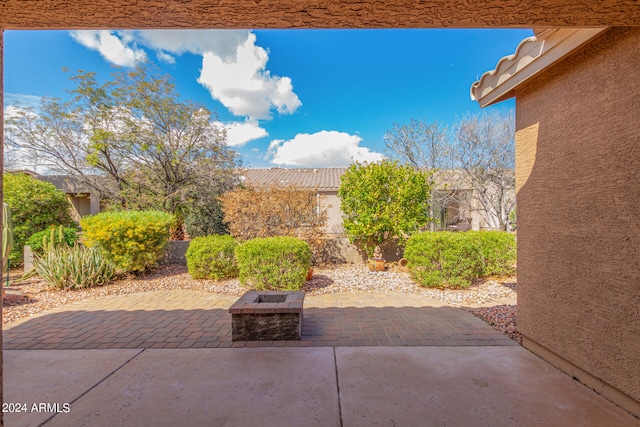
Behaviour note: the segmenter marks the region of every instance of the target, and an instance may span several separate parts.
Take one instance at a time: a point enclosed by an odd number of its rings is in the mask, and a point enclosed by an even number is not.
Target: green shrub
[[[258,238],[242,243],[236,247],[235,252],[239,270],[239,279],[242,284],[247,284],[258,290],[298,290],[302,288],[310,266],[311,254],[309,245],[300,239],[289,237],[280,236],[278,237]]]
[[[50,286],[65,289],[76,289],[107,284],[115,275],[115,266],[105,258],[97,248],[88,248],[78,244],[71,247],[58,247],[41,255],[34,254],[34,268],[38,275]]]
[[[4,201],[11,207],[14,238],[12,250],[10,254],[11,265],[22,263],[23,253],[23,248],[27,239],[36,232],[46,229],[53,224],[61,224],[68,227],[74,223],[69,213],[70,205],[64,193],[56,188],[53,184],[38,180],[24,173],[5,173],[3,177]]]
[[[203,237],[195,237],[190,243],[186,253],[187,266],[190,274],[193,278],[199,279],[204,278],[216,280],[238,276],[238,268],[235,259],[235,250],[237,243],[233,237],[229,235],[211,235]]]
[[[113,263],[118,269],[126,272],[143,271],[157,262],[163,255],[168,242],[169,228],[172,221],[172,215],[157,211],[123,211],[121,212],[108,212],[82,218],[81,223],[87,246],[95,246],[102,250],[107,259]]]
[[[505,232],[479,232],[475,233],[480,240],[480,261],[483,277],[494,276],[503,276],[515,273],[516,245],[515,235]]]
[[[508,233],[496,231],[470,231],[461,233],[441,232],[426,232],[414,235],[408,241],[405,249],[404,256],[409,262],[408,267],[414,281],[423,286],[430,287],[469,287],[473,279],[487,277],[493,275],[502,275],[514,273],[515,249],[515,237]]]
[[[33,234],[32,236],[28,238],[24,245],[30,246],[32,253],[42,254],[44,253],[43,244],[43,239],[50,239],[52,229],[55,235],[57,234],[60,226],[50,226],[49,229],[43,230]],[[77,233],[78,231],[77,227],[63,227],[63,239],[67,246],[73,246],[78,239]]]
[[[221,203],[217,200],[209,203],[190,206],[184,218],[184,227],[191,238],[212,235],[223,235],[229,233],[228,226],[224,221]]]

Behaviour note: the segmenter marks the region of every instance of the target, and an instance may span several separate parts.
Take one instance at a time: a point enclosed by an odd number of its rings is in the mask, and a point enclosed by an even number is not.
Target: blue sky
[[[375,161],[385,153],[384,134],[395,123],[404,124],[412,118],[451,124],[466,114],[481,111],[468,95],[471,84],[494,66],[501,57],[513,53],[521,40],[532,35],[530,30],[423,30],[254,30],[156,31],[5,31],[4,74],[6,113],[11,113],[11,104],[37,105],[41,96],[65,97],[73,85],[63,68],[98,72],[99,79],[108,79],[114,65],[130,68],[139,58],[152,60],[173,78],[180,97],[201,103],[217,114],[217,120],[228,129],[228,143],[238,151],[247,167],[344,167],[354,160]],[[514,108],[512,99],[490,108]]]

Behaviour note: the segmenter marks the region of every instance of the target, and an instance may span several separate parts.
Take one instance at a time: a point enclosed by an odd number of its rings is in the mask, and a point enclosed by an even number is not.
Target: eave
[[[498,61],[495,69],[485,72],[480,79],[471,85],[471,99],[478,102],[482,108],[513,97],[516,88],[545,69],[558,62],[605,31],[608,27],[575,29],[553,28],[536,31],[534,36],[524,39],[518,46],[514,54],[504,57]]]

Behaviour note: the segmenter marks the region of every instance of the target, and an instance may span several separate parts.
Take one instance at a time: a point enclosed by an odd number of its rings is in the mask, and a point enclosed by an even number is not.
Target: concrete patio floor
[[[467,312],[412,295],[357,293],[327,295],[306,299],[303,340],[294,342],[238,342],[242,348],[231,348],[227,308],[235,298],[185,291],[162,291],[124,296],[106,297],[65,306],[4,327],[4,402],[27,412],[5,412],[5,426],[20,426],[476,426],[640,426],[640,420],[564,374]]]
[[[639,426],[640,421],[520,347],[477,347],[363,347],[98,350],[12,350],[4,352],[5,402],[26,403],[30,412],[33,403],[60,404],[44,412],[4,413],[6,426],[371,426]]]

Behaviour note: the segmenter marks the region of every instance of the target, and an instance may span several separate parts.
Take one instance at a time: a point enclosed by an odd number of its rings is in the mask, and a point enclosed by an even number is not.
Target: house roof
[[[326,168],[304,169],[267,168],[265,169],[247,169],[241,175],[245,177],[246,182],[258,186],[271,185],[275,184],[284,185],[295,185],[301,188],[316,189],[323,191],[337,191],[340,185],[340,176],[345,172],[347,168]]]
[[[29,169],[4,169],[5,174],[6,173],[23,173],[32,177],[36,178],[40,175],[38,173]]]
[[[38,175],[34,177],[41,181],[49,182],[62,191],[68,194],[90,193],[92,191],[85,186],[80,180],[74,177],[67,175]]]
[[[90,193],[90,191],[78,178],[68,175],[42,175],[28,169],[8,169],[4,172],[11,173],[24,173],[38,180],[51,183],[58,189],[68,194]]]
[[[321,191],[337,191],[340,185],[340,177],[348,168],[330,168],[300,169],[268,168],[266,169],[248,169],[242,172],[242,174],[248,184],[259,186],[276,184],[285,185],[295,185],[301,188],[313,189],[317,189]],[[453,188],[460,189],[468,189],[472,188],[466,175],[459,170],[439,170],[432,176],[437,189]]]
[[[577,29],[569,28],[551,28],[539,30],[534,30],[534,36],[524,39],[516,49],[514,54],[501,58],[494,69],[484,73],[480,79],[471,85],[471,99],[478,102],[482,108],[515,96],[515,89],[523,83],[543,70],[561,60],[574,51],[590,41],[607,29],[606,27]]]

